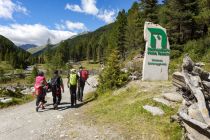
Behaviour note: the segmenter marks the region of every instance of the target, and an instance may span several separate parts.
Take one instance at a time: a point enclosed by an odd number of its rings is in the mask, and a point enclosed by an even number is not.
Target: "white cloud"
[[[114,10],[109,11],[107,10],[103,10],[105,11],[100,11],[100,12],[97,16],[97,17],[107,23],[112,23],[116,18],[116,11]]]
[[[19,24],[13,24],[9,26],[0,25],[0,34],[8,38],[18,45],[23,44],[31,44],[42,45],[46,44],[48,38],[50,38],[52,42],[53,43],[57,43],[61,41],[71,37],[71,36],[76,35],[76,33],[68,31],[56,30],[52,30],[43,25],[39,24],[32,24],[34,25],[26,24],[23,25]]]
[[[77,12],[83,12],[83,11],[80,7],[79,5],[73,5],[67,4],[65,8],[66,9]]]
[[[28,10],[24,7],[20,4],[22,3],[13,3],[12,0],[0,0],[0,18],[9,19],[13,19],[13,16],[14,12],[18,12],[20,13],[27,14],[28,12]]]
[[[65,30],[66,28],[66,26],[62,24],[55,24],[55,28],[58,30]]]
[[[87,27],[83,24],[85,23],[77,22],[66,21],[65,24],[66,22],[66,27],[70,30],[72,31],[77,30],[84,30],[82,31],[87,30]]]
[[[69,20],[64,21],[62,20],[60,24],[55,24],[55,28],[58,30],[67,30],[75,32],[80,31],[85,31],[89,29],[84,25],[86,24],[79,22],[73,22]]]
[[[81,0],[81,7],[78,5],[72,4],[74,5],[68,4],[66,4],[65,9],[66,9],[76,12],[80,12],[88,14],[95,15],[97,14],[99,10],[98,9],[96,6],[96,0]]]
[[[85,13],[95,15],[97,14],[99,10],[98,9],[96,6],[96,0],[82,0],[81,3],[82,3],[82,7],[85,12]]]
[[[76,12],[84,13],[89,14],[95,16],[99,19],[102,20],[107,23],[110,23],[114,21],[116,17],[117,11],[115,10],[106,10],[108,9],[103,10],[101,9],[99,10],[96,5],[96,0],[81,0],[81,6],[73,4],[66,4],[65,9]]]

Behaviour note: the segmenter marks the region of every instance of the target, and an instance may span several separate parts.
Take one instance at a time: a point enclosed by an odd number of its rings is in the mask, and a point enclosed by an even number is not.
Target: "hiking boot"
[[[46,104],[48,102],[44,100],[43,103]]]
[[[36,112],[38,112],[39,107],[36,107]]]
[[[58,106],[57,104],[54,104],[54,108],[55,110],[59,107]]]

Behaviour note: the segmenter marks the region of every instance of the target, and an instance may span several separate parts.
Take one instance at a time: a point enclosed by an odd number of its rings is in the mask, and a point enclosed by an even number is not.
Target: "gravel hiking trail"
[[[46,110],[41,110],[37,113],[35,110],[35,100],[29,103],[24,104],[19,106],[15,106],[0,110],[0,140],[37,140],[58,139],[99,139],[99,135],[107,135],[105,133],[101,134],[101,131],[99,132],[98,128],[94,126],[87,126],[80,121],[78,121],[78,117],[82,118],[79,113],[85,108],[86,104],[78,102],[78,107],[72,108],[70,106],[70,95],[69,90],[67,87],[67,79],[64,79],[65,91],[62,95],[62,100],[61,104],[58,108],[58,110],[53,109],[52,101],[52,97],[51,93],[48,93],[46,99],[47,99]],[[86,84],[84,91],[84,94],[91,92],[95,90],[92,86],[95,85],[97,81],[95,77],[90,77],[87,82],[91,85]],[[64,125],[63,124],[70,122],[68,121],[72,122],[71,125],[65,126],[64,131],[60,131]],[[68,116],[70,114],[74,114],[72,115],[77,117]],[[77,132],[74,135],[73,132]]]

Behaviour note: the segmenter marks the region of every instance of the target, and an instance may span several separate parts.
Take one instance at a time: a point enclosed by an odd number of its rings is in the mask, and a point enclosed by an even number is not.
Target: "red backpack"
[[[81,78],[86,81],[88,79],[88,75],[89,75],[87,70],[81,70],[80,73]]]

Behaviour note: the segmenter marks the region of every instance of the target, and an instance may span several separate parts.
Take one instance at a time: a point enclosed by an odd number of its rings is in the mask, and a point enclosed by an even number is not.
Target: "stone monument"
[[[145,52],[144,56],[143,67],[142,76],[143,74],[142,80],[156,81],[159,80],[168,80],[168,70],[169,62],[170,48],[168,38],[166,33],[166,29],[160,26],[161,25],[154,24],[150,22],[145,22],[144,29],[144,38],[146,42]]]

